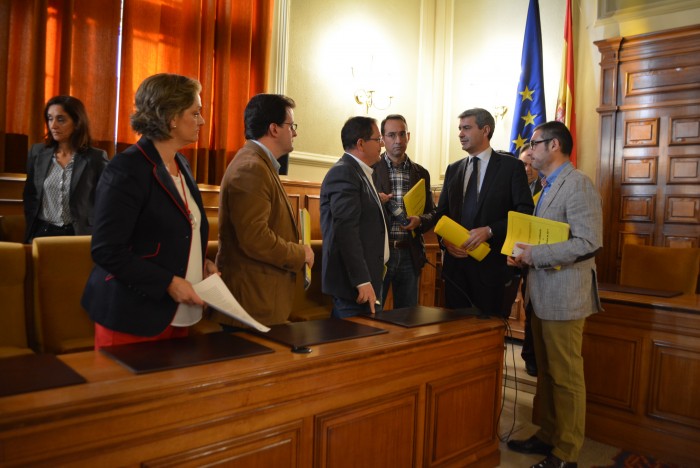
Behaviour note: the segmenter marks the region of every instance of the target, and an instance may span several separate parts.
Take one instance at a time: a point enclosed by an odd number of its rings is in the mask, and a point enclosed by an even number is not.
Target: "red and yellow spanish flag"
[[[570,158],[572,164],[576,167],[576,146],[577,142],[576,133],[576,124],[574,98],[574,65],[573,42],[571,0],[567,0],[567,4],[564,35],[564,45],[562,53],[562,71],[555,116],[555,120],[562,122],[569,128],[573,138],[573,146]]]

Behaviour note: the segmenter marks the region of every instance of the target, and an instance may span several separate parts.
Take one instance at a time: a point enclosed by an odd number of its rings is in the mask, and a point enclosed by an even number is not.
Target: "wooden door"
[[[700,247],[700,26],[690,27],[627,38],[619,38],[595,42],[601,52],[601,99],[599,108],[601,131],[599,185],[603,198],[604,222],[604,251],[598,258],[600,280],[610,282],[618,281],[622,246],[627,243],[673,247]]]

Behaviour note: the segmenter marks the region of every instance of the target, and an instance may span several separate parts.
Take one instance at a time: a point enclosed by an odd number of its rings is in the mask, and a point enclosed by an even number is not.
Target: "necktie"
[[[467,187],[464,197],[462,211],[461,224],[469,229],[473,227],[477,210],[478,198],[478,163],[479,159],[473,156],[470,162],[471,168],[471,173],[468,180]]]

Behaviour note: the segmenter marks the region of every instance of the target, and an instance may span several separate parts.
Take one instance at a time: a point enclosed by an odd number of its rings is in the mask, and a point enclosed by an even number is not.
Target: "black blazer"
[[[172,322],[178,304],[167,294],[167,288],[175,275],[185,278],[188,261],[192,231],[185,204],[152,141],[144,137],[136,144],[114,157],[104,171],[96,191],[95,222],[92,239],[92,256],[95,266],[88,280],[81,302],[92,320],[112,330],[142,336],[154,336],[162,332]],[[184,156],[177,153],[176,161],[191,193],[202,213],[200,226],[202,259],[205,259],[208,231],[208,224],[200,193]]]
[[[98,148],[91,147],[75,155],[71,181],[69,205],[73,221],[72,225],[76,235],[88,235],[92,233],[95,191],[98,181],[108,161],[106,152]],[[25,236],[25,242],[27,244],[36,227],[36,223],[41,209],[44,192],[43,184],[48,175],[54,150],[41,142],[32,146],[28,154],[27,167],[27,175],[23,195],[23,201],[26,225]]]
[[[519,159],[492,150],[491,157],[481,187],[475,221],[477,227],[489,226],[493,232],[493,237],[488,241],[491,251],[480,263],[470,257],[460,261],[473,262],[481,269],[486,281],[494,284],[508,279],[503,276],[505,271],[506,257],[500,253],[506,235],[508,211],[516,211],[527,214],[532,214],[534,205],[523,163]],[[422,217],[424,225],[433,227],[442,215],[446,215],[455,221],[461,223],[462,204],[464,200],[463,187],[468,158],[466,157],[449,165],[446,171],[444,185],[435,211]],[[445,254],[444,269],[450,271],[458,259]]]
[[[430,183],[430,175],[428,171],[420,165],[410,160],[409,171],[409,187],[413,187],[421,178],[425,179],[425,194],[426,200],[424,213],[429,213],[433,211],[434,207]],[[410,237],[410,252],[413,264],[418,273],[426,261],[423,236],[422,233],[430,229],[426,227],[422,225],[414,231],[416,235]],[[373,176],[373,182],[378,192],[389,194],[393,192],[393,188],[386,161],[383,156],[381,160],[373,166],[374,171]],[[389,230],[392,219],[392,215],[389,209],[388,204],[384,204],[384,215],[386,223],[386,229]]]
[[[359,164],[346,152],[327,173],[321,185],[320,198],[320,208],[323,245],[322,274],[322,291],[327,294],[348,300],[356,300],[358,293],[356,286],[370,281],[376,294],[380,298],[383,277],[385,226],[381,211],[371,181],[366,179]]]

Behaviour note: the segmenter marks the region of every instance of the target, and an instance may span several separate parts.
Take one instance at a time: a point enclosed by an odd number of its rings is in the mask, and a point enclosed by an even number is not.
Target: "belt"
[[[397,249],[410,249],[411,245],[409,240],[390,240],[389,243],[390,248]]]
[[[45,231],[54,232],[68,232],[73,230],[73,226],[71,224],[65,225],[61,225],[61,226],[50,223],[50,222],[39,219],[38,221],[40,229],[44,229]]]

